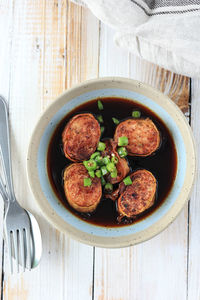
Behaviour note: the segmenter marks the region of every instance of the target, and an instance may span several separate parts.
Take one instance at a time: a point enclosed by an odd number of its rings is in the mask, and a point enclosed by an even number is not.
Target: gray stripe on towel
[[[154,12],[152,8],[152,11],[147,11],[145,7],[141,4],[137,2],[134,0],[129,0],[135,5],[136,5],[142,9],[146,14],[146,15],[151,16],[156,15],[173,14],[181,14],[189,12],[199,11],[200,9],[200,4],[199,7],[195,8],[188,9],[184,9],[182,5],[182,9],[178,6],[181,9],[177,10],[172,10],[172,6],[171,8],[170,6],[171,10],[162,10],[158,12]],[[154,8],[166,8],[166,6],[160,7],[162,6],[159,6]],[[144,1],[145,3],[146,5],[146,1]],[[150,2],[154,2],[156,1],[152,1]],[[151,0],[146,0],[149,1]],[[195,4],[190,4],[193,5]],[[177,5],[176,6],[177,8]]]

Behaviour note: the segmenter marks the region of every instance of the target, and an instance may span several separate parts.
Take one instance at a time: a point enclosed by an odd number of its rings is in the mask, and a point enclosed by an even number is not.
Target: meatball
[[[112,178],[110,175],[107,177],[107,181],[113,184],[121,182],[126,176],[129,172],[130,171],[127,160],[125,158],[121,158],[118,153],[116,149],[117,147],[117,143],[116,143],[111,139],[107,139],[109,140],[104,141],[106,145],[106,148],[104,152],[103,151],[103,156],[109,156],[111,159],[113,155],[118,158],[118,163],[116,164],[117,172],[117,176],[116,178]]]
[[[89,159],[92,153],[96,150],[101,134],[100,126],[98,122],[91,113],[85,113],[83,114],[79,114],[75,116],[69,121],[64,129],[62,136],[63,148],[64,153],[66,157],[72,161],[76,162],[80,162]]]
[[[126,147],[127,150],[129,155],[134,156],[141,156],[145,157],[150,155],[158,149],[160,145],[160,134],[156,126],[151,119],[147,118],[145,119],[129,119],[122,122],[118,125],[115,132],[114,139],[117,143],[119,137],[126,136],[128,139],[128,144]]]
[[[117,202],[118,211],[121,216],[125,216],[129,218],[133,217],[143,212],[148,209],[154,204],[156,192],[157,184],[156,180],[152,173],[148,171],[143,169],[144,170],[139,170],[135,172],[130,175],[133,184],[127,186],[123,183],[121,183],[121,190],[122,192]]]
[[[90,186],[84,186],[84,178],[89,178],[88,173],[86,169],[82,163],[73,163],[66,168],[64,172],[64,189],[65,195],[69,204],[76,210],[80,212],[86,213],[94,211],[101,200],[102,192],[101,180],[96,177],[91,179],[92,182]]]

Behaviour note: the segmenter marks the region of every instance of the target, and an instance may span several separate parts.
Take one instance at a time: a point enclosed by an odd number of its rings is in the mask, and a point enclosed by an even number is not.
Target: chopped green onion
[[[132,183],[132,181],[129,175],[128,177],[127,175],[126,179],[125,177],[123,181],[126,186],[133,184]]]
[[[101,178],[101,183],[103,186],[107,183],[106,182],[103,176]]]
[[[100,123],[103,123],[104,122],[103,119],[102,115],[98,115],[97,118]]]
[[[109,172],[111,172],[115,171],[116,167],[115,167],[114,163],[111,162],[107,164],[106,167]]]
[[[100,127],[101,133],[102,134],[103,134],[105,130],[105,127],[103,126]]]
[[[106,165],[111,162],[110,161],[110,160],[109,156],[105,156],[104,158],[103,156],[103,163]]]
[[[98,108],[99,110],[103,110],[103,105],[101,101],[99,99],[98,102]]]
[[[86,168],[87,162],[87,161],[83,161],[83,164]]]
[[[97,170],[95,173],[95,174],[99,179],[102,175],[101,170]]]
[[[112,191],[113,191],[113,185],[110,183],[106,183],[105,188],[105,190]]]
[[[100,166],[104,165],[103,158],[100,156],[96,156],[95,160],[98,166]]]
[[[132,113],[132,117],[136,118],[140,118],[141,114],[141,112],[139,111],[133,111]]]
[[[90,186],[91,186],[92,182],[90,178],[84,178],[84,185],[85,187]]]
[[[94,152],[91,156],[90,158],[93,159],[97,157],[98,156],[100,156],[100,152]]]
[[[97,150],[102,151],[104,151],[106,147],[105,143],[101,142],[99,142],[98,145]]]
[[[118,138],[118,146],[124,146],[128,145],[128,138],[126,136],[122,136]]]
[[[106,166],[102,166],[101,169],[102,174],[103,176],[107,174],[108,172]]]
[[[114,124],[118,125],[120,123],[118,119],[114,117],[113,116],[112,120],[114,123]]]
[[[127,156],[128,153],[125,147],[119,147],[121,148],[117,148],[119,149],[117,150],[120,157],[122,157],[122,158]]]
[[[112,163],[117,164],[118,162],[118,158],[114,155],[113,157],[112,155],[111,161]]]
[[[110,174],[112,178],[116,178],[117,176],[117,169],[114,170],[114,171],[110,173]]]
[[[90,171],[88,172],[90,176],[90,177],[94,178],[95,176],[95,175],[94,171]]]
[[[85,167],[88,171],[92,171],[96,170],[97,166],[97,164],[95,160],[91,159],[87,161],[84,161],[83,163]]]

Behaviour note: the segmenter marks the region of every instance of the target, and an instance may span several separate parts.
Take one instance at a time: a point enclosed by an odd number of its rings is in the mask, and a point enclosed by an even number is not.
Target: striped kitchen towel
[[[105,23],[113,27],[116,31],[114,38],[116,44],[124,48],[146,60],[152,62],[176,73],[192,77],[200,77],[200,0],[80,0],[72,0],[75,2],[89,7],[96,16]]]

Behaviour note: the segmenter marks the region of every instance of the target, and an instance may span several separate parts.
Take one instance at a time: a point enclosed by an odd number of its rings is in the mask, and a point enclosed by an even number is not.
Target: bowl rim
[[[66,90],[51,103],[41,115],[38,120],[32,133],[28,149],[27,162],[27,168],[28,182],[37,204],[42,214],[48,222],[62,232],[67,233],[72,237],[80,242],[95,246],[107,248],[119,248],[138,244],[151,238],[158,234],[171,224],[182,210],[190,195],[193,187],[196,173],[196,149],[194,139],[191,128],[185,117],[179,108],[170,98],[154,88],[142,82],[127,78],[121,77],[104,77],[86,81]],[[46,198],[40,186],[40,182],[37,172],[37,152],[40,139],[43,133],[41,129],[41,123],[45,129],[44,123],[48,123],[57,110],[56,107],[62,108],[61,102],[66,98],[70,98],[65,102],[87,92],[87,89],[92,90],[105,88],[106,85],[108,89],[113,87],[133,91],[146,96],[163,107],[164,106],[169,106],[169,111],[171,107],[172,119],[176,115],[178,119],[174,120],[176,124],[179,122],[185,130],[182,130],[184,143],[188,154],[190,153],[190,160],[187,159],[186,173],[183,188],[184,186],[184,193],[182,191],[166,214],[159,220],[148,228],[140,232],[126,236],[114,237],[104,237],[92,235],[81,231],[66,223],[53,209]],[[164,100],[162,104],[160,102]]]

